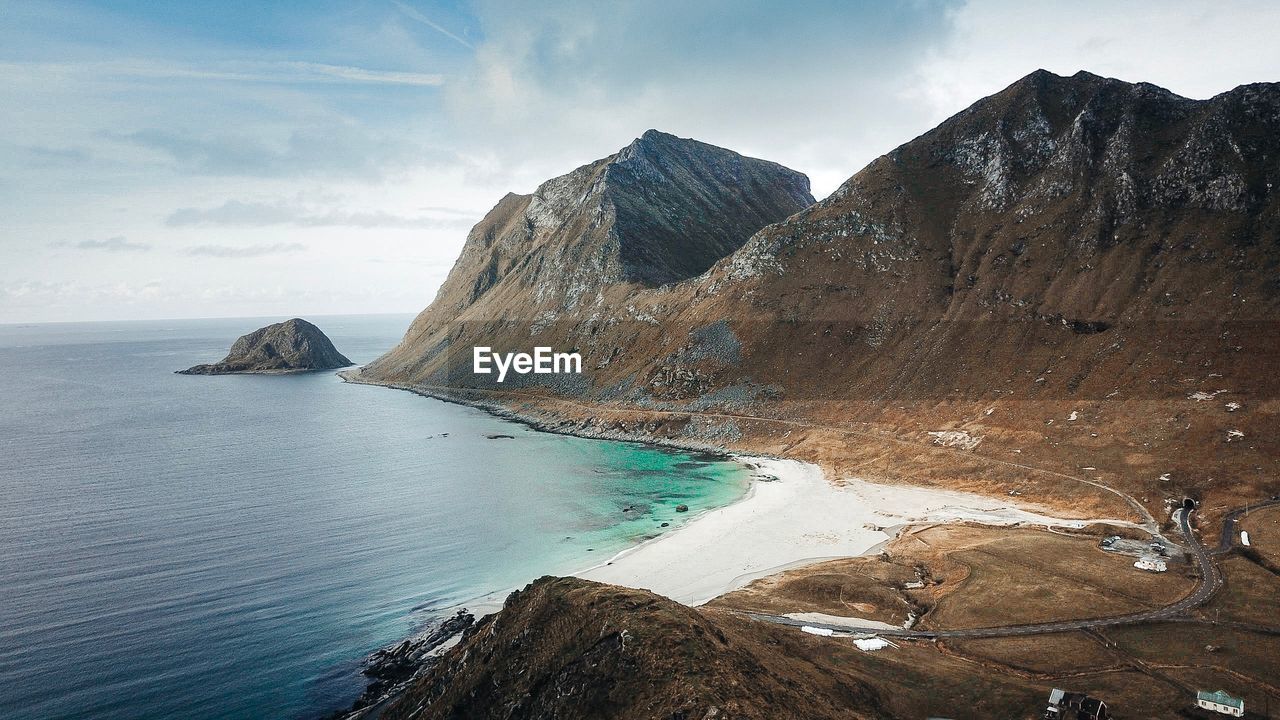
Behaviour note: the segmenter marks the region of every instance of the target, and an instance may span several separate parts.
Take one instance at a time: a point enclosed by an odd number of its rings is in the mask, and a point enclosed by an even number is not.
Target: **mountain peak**
[[[612,160],[612,164],[626,163],[640,157],[662,157],[676,155],[700,154],[712,150],[729,151],[691,139],[683,138],[651,128],[619,151]]]
[[[459,320],[487,322],[495,319],[540,318],[539,324],[604,306],[624,293],[676,283],[697,277],[741,247],[758,230],[797,213],[814,202],[806,175],[772,162],[748,157],[716,146],[650,129],[617,153],[542,183],[531,195],[506,197],[472,230],[458,260],[431,306],[419,316],[404,343],[372,366],[372,372],[421,378],[440,371],[447,376],[457,368],[437,349],[460,343],[469,336],[457,330]]]
[[[682,140],[678,136],[660,131],[656,129],[649,129],[633,142],[657,142],[661,141],[665,142]]]
[[[813,203],[807,176],[771,162],[748,157],[717,146],[650,129],[616,155],[604,175],[604,193],[615,215],[614,233],[619,243],[619,258],[625,279],[653,287],[697,276],[740,247],[752,233]],[[724,210],[718,218],[707,214],[708,206]]]

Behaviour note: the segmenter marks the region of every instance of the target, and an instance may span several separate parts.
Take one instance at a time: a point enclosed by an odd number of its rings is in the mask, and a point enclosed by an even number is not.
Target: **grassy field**
[[[1009,717],[1036,718],[1050,689],[1039,683],[1010,673],[994,673],[980,664],[939,652],[931,643],[904,642],[893,648],[873,653],[860,652],[847,642],[833,642],[805,635],[809,658],[820,666],[836,668],[875,688],[889,717],[918,718],[934,716],[960,718]],[[795,632],[779,628],[783,632]]]
[[[778,614],[797,612],[817,612],[841,616],[849,616],[901,625],[915,608],[909,596],[901,589],[905,583],[918,580],[914,568],[886,561],[879,556],[830,561],[757,580],[745,588],[715,600],[709,606]]]
[[[960,655],[996,667],[1006,668],[1032,676],[1056,677],[1077,673],[1083,668],[1102,670],[1112,668],[1126,669],[1126,665],[1120,663],[1096,640],[1079,631],[1051,635],[980,639],[948,642],[946,646]]]
[[[1177,565],[1167,574],[1149,574],[1132,568],[1133,557],[1104,552],[1097,547],[1097,537],[1067,535],[1039,530],[955,525],[940,525],[914,529],[901,535],[878,556],[823,562],[763,579],[717,600],[715,606],[775,613],[811,611],[901,624],[914,611],[922,627],[938,629],[983,627],[1128,613],[1172,602],[1189,592],[1195,584],[1189,565]],[[908,583],[924,583],[922,588],[907,588]]]
[[[1279,628],[1271,633],[1204,623],[1160,623],[1038,636],[938,642],[910,641],[867,655],[842,642],[812,638],[807,647],[880,691],[886,707],[898,716],[1037,718],[1051,687],[1084,692],[1106,700],[1117,718],[1174,718],[1191,706],[1195,689],[1221,689],[1246,698],[1250,711],[1260,711],[1269,703],[1280,711],[1280,577],[1237,553],[1224,558],[1225,586],[1197,617]],[[1003,529],[971,526],[934,526],[912,529],[887,546],[881,556],[824,562],[764,579],[714,602],[714,607],[755,609],[774,613],[813,611],[899,623],[909,608],[924,612],[920,624],[934,628],[976,627],[1127,612],[1172,602],[1194,587],[1194,574],[1186,564],[1160,576],[1132,569],[1132,558],[1099,551],[1096,537],[1063,535],[1030,528]],[[1263,523],[1272,521],[1272,511],[1251,515],[1260,548],[1271,548],[1274,537]],[[911,582],[925,582],[922,589],[904,589]]]
[[[1198,612],[1198,616],[1212,620],[1221,620],[1272,625],[1280,625],[1280,578],[1246,558],[1238,555],[1232,555],[1222,562],[1226,580],[1224,589]]]
[[[982,540],[961,551],[948,553],[948,560],[966,566],[966,576],[954,590],[937,599],[935,610],[924,618],[932,628],[961,628],[1116,615],[1170,603],[1191,591],[1195,582],[1186,565],[1177,565],[1167,574],[1144,573],[1132,567],[1133,557],[1100,551],[1094,538],[1071,537],[1033,530],[1018,531],[986,531]]]
[[[1244,692],[1239,677],[1251,679],[1254,684],[1270,686],[1280,696],[1280,637],[1219,626],[1167,623],[1158,625],[1109,629],[1105,634],[1120,650],[1157,668],[1196,668],[1218,672],[1219,685],[1231,692]]]
[[[1242,518],[1239,524],[1239,529],[1249,532],[1251,546],[1274,565],[1280,565],[1280,506],[1274,506],[1251,512],[1246,517]]]

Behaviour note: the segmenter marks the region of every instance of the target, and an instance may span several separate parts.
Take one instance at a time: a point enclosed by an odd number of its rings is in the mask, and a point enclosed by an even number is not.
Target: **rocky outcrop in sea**
[[[298,372],[341,368],[354,364],[339,352],[327,336],[316,326],[302,319],[295,318],[287,321],[266,326],[239,338],[232,346],[227,356],[218,363],[197,365],[177,372],[181,374],[205,375],[259,373],[264,374]]]

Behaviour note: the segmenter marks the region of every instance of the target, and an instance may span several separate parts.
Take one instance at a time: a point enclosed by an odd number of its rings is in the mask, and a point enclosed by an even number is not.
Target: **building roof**
[[[1236,698],[1219,689],[1218,691],[1210,692],[1201,691],[1197,692],[1197,699],[1215,703],[1225,706],[1243,710],[1244,706],[1244,699]]]

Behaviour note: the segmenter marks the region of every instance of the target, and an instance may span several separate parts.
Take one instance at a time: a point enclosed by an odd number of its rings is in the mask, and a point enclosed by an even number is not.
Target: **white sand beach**
[[[841,487],[827,481],[818,466],[793,460],[743,456],[741,460],[757,466],[761,474],[777,477],[774,481],[755,480],[746,497],[734,504],[707,512],[681,528],[620,553],[607,562],[576,574],[585,579],[650,590],[688,605],[699,605],[757,579],[786,569],[826,559],[861,555],[890,538],[894,527],[914,523],[970,521],[996,525],[1020,524],[1080,528],[1089,521],[1058,519],[1020,509],[1014,504],[978,495],[934,489],[877,484],[849,479]],[[1124,526],[1131,523],[1107,520]]]

